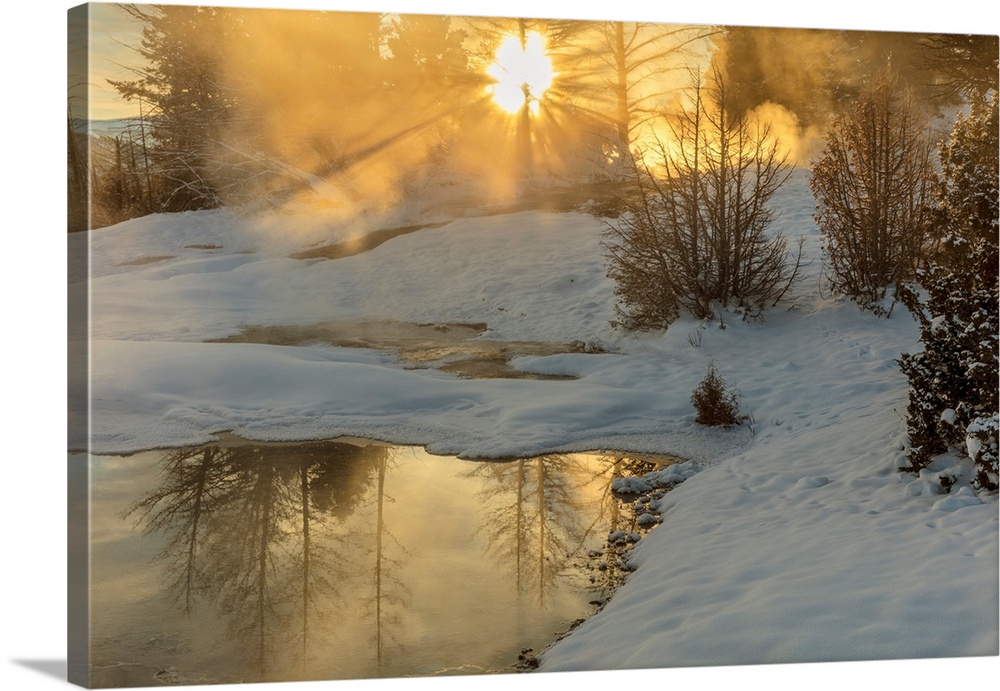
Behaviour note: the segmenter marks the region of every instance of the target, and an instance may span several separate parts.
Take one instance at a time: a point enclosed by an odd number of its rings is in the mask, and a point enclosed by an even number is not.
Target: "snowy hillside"
[[[315,439],[345,435],[427,446],[432,452],[478,457],[523,456],[555,451],[600,449],[668,453],[694,461],[701,470],[662,500],[663,523],[633,553],[638,569],[607,607],[542,656],[542,671],[926,657],[986,656],[998,654],[997,496],[973,494],[967,469],[946,458],[918,479],[895,471],[905,451],[906,384],[895,358],[918,347],[918,327],[901,306],[885,321],[825,292],[807,173],[799,171],[779,194],[777,227],[790,239],[805,235],[808,267],[791,300],[767,312],[763,322],[743,322],[734,314],[707,324],[682,318],[664,334],[629,335],[611,329],[615,295],[602,263],[602,221],[584,213],[533,211],[463,218],[344,217],[334,213],[245,217],[223,210],[146,217],[70,238],[90,245],[92,257],[93,451],[106,454],[204,442],[225,431],[250,439]],[[377,324],[480,325],[475,340],[517,353],[509,365],[521,373],[563,378],[463,378],[441,369],[446,360],[412,363],[395,354],[317,338],[278,339],[290,329],[328,325],[332,334]],[[689,396],[713,359],[724,379],[739,389],[750,423],[728,431],[697,426]],[[355,240],[377,230],[429,221],[435,226],[407,232],[359,254],[333,259],[295,259],[293,254]],[[946,468],[960,479],[947,495],[934,478]]]

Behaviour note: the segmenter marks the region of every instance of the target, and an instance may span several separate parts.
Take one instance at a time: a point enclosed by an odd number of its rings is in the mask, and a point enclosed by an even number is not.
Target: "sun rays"
[[[494,61],[485,71],[495,82],[488,88],[494,101],[500,108],[509,113],[516,114],[526,106],[533,115],[538,115],[540,101],[552,84],[554,73],[551,60],[547,54],[544,38],[537,32],[527,32],[523,39],[517,35],[507,35],[497,49]]]

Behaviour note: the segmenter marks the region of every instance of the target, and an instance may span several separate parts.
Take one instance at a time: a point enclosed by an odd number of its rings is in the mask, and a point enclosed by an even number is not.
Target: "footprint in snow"
[[[803,489],[812,489],[824,486],[830,483],[829,477],[821,476],[817,476],[815,477],[806,477],[802,478],[797,482],[796,487]]]
[[[957,492],[935,502],[933,506],[935,510],[950,512],[969,506],[974,506],[983,503],[969,487],[963,487]]]

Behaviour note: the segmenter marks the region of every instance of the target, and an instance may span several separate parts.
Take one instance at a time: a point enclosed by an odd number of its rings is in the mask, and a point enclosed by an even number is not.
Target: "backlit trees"
[[[811,187],[817,203],[815,219],[823,235],[825,253],[829,263],[828,278],[834,290],[847,296],[864,308],[882,316],[892,313],[884,302],[890,291],[895,299],[900,283],[912,279],[927,254],[932,238],[934,172],[931,143],[925,122],[889,73],[874,76],[850,109],[836,117],[828,131],[822,156],[813,165]]]
[[[608,275],[616,281],[618,327],[644,330],[665,328],[685,309],[698,318],[710,318],[718,308],[734,308],[747,317],[756,317],[783,297],[798,275],[800,252],[791,258],[785,237],[769,231],[776,214],[769,201],[790,175],[790,168],[767,124],[741,114],[733,100],[722,71],[716,70],[708,87],[697,77],[693,85],[691,105],[669,123],[670,142],[663,141],[634,165],[635,195],[625,202],[627,212],[608,226],[607,255]]]

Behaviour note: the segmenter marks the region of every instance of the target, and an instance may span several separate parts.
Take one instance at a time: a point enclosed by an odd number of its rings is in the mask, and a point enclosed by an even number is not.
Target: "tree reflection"
[[[507,565],[512,570],[519,593],[533,589],[540,607],[545,608],[547,592],[572,555],[581,547],[586,536],[586,528],[579,520],[581,499],[577,492],[580,482],[587,474],[584,464],[576,457],[553,455],[501,463],[487,463],[472,469],[469,474],[480,478],[485,484],[480,496],[485,505],[481,530],[487,539],[489,552],[498,564]]]
[[[276,446],[261,445],[211,446],[170,452],[164,459],[161,486],[127,510],[149,532],[163,532],[168,540],[158,558],[166,564],[167,590],[185,613],[190,614],[201,599],[210,601],[227,620],[232,638],[249,644],[261,677],[266,678],[270,661],[280,660],[290,641],[299,638],[301,663],[305,665],[310,645],[310,622],[341,598],[335,586],[351,570],[353,554],[358,551],[357,537],[337,528],[359,507],[369,485],[382,469],[390,451],[384,447],[327,442]],[[274,636],[280,636],[281,646],[269,646]]]
[[[645,528],[639,527],[635,504],[629,498],[614,493],[612,488],[614,479],[624,477],[639,477],[651,471],[656,467],[654,463],[638,458],[615,456],[609,456],[601,459],[606,469],[595,479],[599,484],[598,498],[599,508],[595,513],[594,524],[606,528],[607,534],[602,550],[591,555],[598,560],[597,572],[590,580],[605,596],[610,595],[623,581],[628,569],[623,559],[624,553],[632,542],[631,536],[646,532]]]
[[[157,532],[166,538],[157,559],[164,567],[163,582],[168,598],[197,625],[197,614],[216,615],[229,636],[218,642],[236,669],[251,670],[251,680],[307,678],[328,673],[340,650],[354,658],[344,659],[345,669],[373,670],[379,676],[403,670],[406,651],[399,646],[411,598],[405,579],[435,578],[446,565],[423,559],[408,561],[406,546],[393,534],[394,527],[407,541],[424,542],[405,521],[406,512],[392,512],[394,488],[402,500],[413,500],[417,494],[398,471],[396,449],[326,442],[283,445],[216,445],[173,451],[162,456],[159,485],[126,511],[147,532]],[[555,593],[587,589],[584,568],[599,559],[611,566],[599,575],[613,587],[616,547],[609,544],[607,554],[596,550],[609,532],[634,529],[634,513],[611,492],[613,478],[628,473],[629,459],[596,458],[590,455],[554,455],[503,463],[477,463],[461,476],[462,497],[455,504],[457,522],[474,515],[487,553],[516,586],[516,601],[534,617],[539,610],[556,611],[565,603]],[[494,593],[496,600],[510,600],[510,592]],[[437,587],[436,597],[450,597],[449,591]]]
[[[168,582],[168,591],[174,594],[186,613],[191,613],[194,595],[207,581],[205,574],[198,570],[198,557],[206,535],[212,532],[204,526],[204,518],[213,514],[228,480],[221,471],[222,464],[217,461],[221,451],[217,446],[201,449],[182,449],[168,454],[164,459],[162,473],[164,480],[159,488],[129,509],[126,515],[137,514],[147,532],[168,532],[169,539],[159,558],[167,562],[167,572],[174,577]]]
[[[596,535],[634,534],[639,529],[633,503],[611,491],[613,480],[618,477],[642,475],[653,468],[653,464],[636,458],[552,455],[500,463],[482,464],[468,473],[483,480],[484,488],[479,495],[486,507],[480,531],[486,537],[489,553],[496,563],[510,568],[519,593],[533,591],[539,607],[546,608],[548,592],[562,573],[570,566],[589,557],[599,560],[598,572],[591,580],[595,587],[609,594],[623,579],[623,541],[605,540],[602,552],[586,553],[585,544]]]
[[[395,572],[401,565],[401,560],[390,556],[386,542],[393,542],[403,553],[406,549],[399,543],[388,529],[385,517],[385,508],[387,503],[391,503],[395,500],[386,493],[386,482],[392,459],[389,453],[378,459],[376,466],[376,492],[374,498],[376,513],[374,544],[374,562],[370,572],[372,576],[372,596],[370,602],[375,625],[374,644],[377,669],[381,672],[383,668],[385,648],[388,639],[389,625],[398,623],[398,617],[391,608],[405,603],[406,588],[403,582],[395,576]]]

